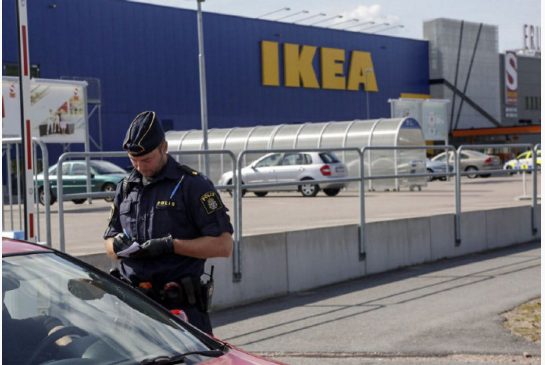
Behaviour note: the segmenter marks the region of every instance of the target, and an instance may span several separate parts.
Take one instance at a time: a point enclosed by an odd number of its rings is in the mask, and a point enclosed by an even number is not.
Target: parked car
[[[90,160],[91,188],[92,192],[114,192],[118,182],[128,175],[127,171],[116,165],[108,161],[96,160]],[[62,163],[63,194],[86,193],[86,160],[70,160]],[[49,168],[50,200],[50,205],[57,201],[56,191],[57,179],[57,165],[55,164]],[[44,180],[44,174],[40,173],[36,177],[38,189],[39,202],[43,205],[45,203]],[[85,199],[74,199],[73,202],[79,204],[85,202]],[[109,197],[105,201],[111,201],[114,199]]]
[[[508,161],[504,164],[503,169],[517,171],[523,170],[527,170],[533,166],[533,152],[531,149],[520,154],[514,159]],[[538,169],[542,168],[541,167],[541,150],[537,150],[536,163]]]
[[[447,173],[447,163],[444,161],[435,161],[428,159],[426,159],[426,170],[431,173]],[[428,181],[440,180],[443,181],[447,180],[447,176],[429,176]],[[448,172],[453,172],[454,168],[453,165],[448,164]]]
[[[243,194],[248,190],[260,197],[267,195],[269,191],[299,191],[304,197],[315,197],[321,189],[327,196],[336,196],[345,185],[341,183],[314,184],[313,180],[335,179],[347,177],[348,173],[346,165],[339,160],[333,152],[289,152],[285,153],[270,153],[263,156],[241,170],[243,184],[285,182],[298,181],[303,182],[299,185],[244,189]],[[228,171],[222,175],[218,183],[220,185],[233,185],[233,171]],[[232,189],[226,189],[230,194]]]
[[[119,280],[71,256],[40,245],[2,238],[2,286],[3,302],[2,325],[3,364],[47,364],[51,365],[78,364],[195,364],[203,362],[207,364],[236,364],[272,365],[277,363],[253,356],[215,338],[210,337],[183,320],[180,315],[176,315],[153,301],[142,293]]]
[[[460,170],[468,173],[467,178],[485,177],[489,177],[491,174],[483,173],[479,173],[480,171],[493,170],[497,170],[501,169],[501,159],[497,156],[485,154],[478,151],[467,149],[469,150],[463,150],[460,154]],[[430,160],[445,163],[446,157],[446,153],[442,152]],[[448,163],[454,165],[454,152],[449,151],[449,156]]]

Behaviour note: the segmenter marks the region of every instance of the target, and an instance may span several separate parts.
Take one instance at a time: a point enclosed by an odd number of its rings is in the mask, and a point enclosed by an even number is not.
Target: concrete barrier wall
[[[366,223],[366,247],[367,257],[365,261],[359,261],[358,248],[359,229],[357,225],[350,225],[244,237],[241,247],[241,265],[242,279],[234,283],[232,275],[233,259],[211,259],[207,261],[207,273],[211,265],[215,265],[215,279],[216,283],[213,305],[215,309],[234,306],[348,280],[407,266],[531,241],[540,238],[540,205],[536,214],[537,235],[531,235],[531,207],[514,207],[461,213],[461,244],[455,247],[454,227],[455,221],[453,214]],[[79,257],[93,265],[107,271],[113,265],[105,254]]]

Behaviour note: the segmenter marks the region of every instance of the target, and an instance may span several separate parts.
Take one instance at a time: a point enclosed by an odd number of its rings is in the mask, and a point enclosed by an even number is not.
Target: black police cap
[[[134,156],[138,156],[146,154],[158,147],[165,137],[165,134],[155,112],[151,111],[146,111],[137,115],[131,123],[125,137],[123,144],[123,149],[127,151]]]

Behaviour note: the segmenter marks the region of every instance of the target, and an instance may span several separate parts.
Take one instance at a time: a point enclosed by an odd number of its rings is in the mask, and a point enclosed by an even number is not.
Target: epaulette
[[[199,172],[190,167],[186,165],[179,165],[179,166],[182,170],[183,171],[187,174],[192,176],[196,176],[199,175]]]

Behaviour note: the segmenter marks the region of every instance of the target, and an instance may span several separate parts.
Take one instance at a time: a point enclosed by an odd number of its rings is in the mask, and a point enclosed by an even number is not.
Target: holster
[[[201,312],[209,312],[213,290],[213,280],[203,283],[199,278],[188,276],[176,281],[167,282],[158,290],[154,288],[153,293],[147,292],[146,294],[154,299],[157,298],[159,302],[169,309],[179,309],[188,306],[192,306],[197,307]]]

